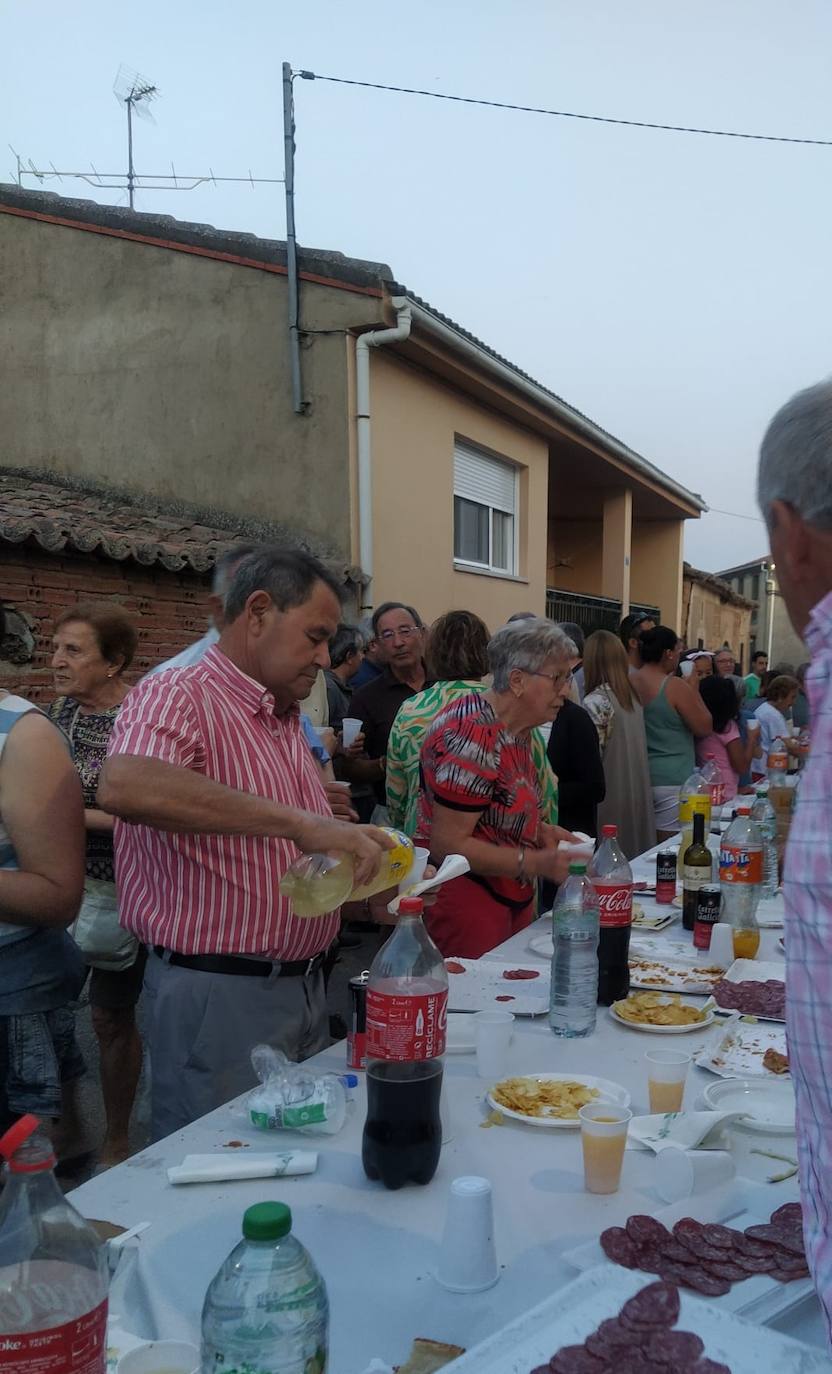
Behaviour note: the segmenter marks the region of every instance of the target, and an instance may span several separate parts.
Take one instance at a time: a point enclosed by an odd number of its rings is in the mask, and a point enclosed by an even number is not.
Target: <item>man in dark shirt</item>
[[[363,617],[358,627],[364,642],[364,655],[363,660],[352,682],[352,686],[354,691],[377,679],[381,675],[384,665],[383,650],[374,634],[372,617]]]
[[[587,711],[581,706],[566,699],[554,720],[547,748],[547,756],[558,781],[558,824],[568,829],[595,837],[597,833],[597,806],[605,798],[606,786],[597,730]],[[547,910],[553,903],[556,890],[554,884],[544,883],[541,897],[542,909]]]
[[[372,783],[378,806],[386,805],[385,777],[387,744],[394,719],[402,703],[429,684],[423,659],[424,645],[424,628],[420,617],[414,608],[393,601],[384,603],[373,613],[372,630],[382,649],[385,666],[379,677],[354,692],[351,701],[351,715],[363,722],[364,752],[362,757],[345,761],[345,771],[351,781]]]
[[[353,625],[341,624],[329,643],[330,667],[324,670],[330,726],[337,734],[341,732],[343,719],[351,716],[351,700],[353,692],[353,682],[363,661],[364,643],[361,631]]]

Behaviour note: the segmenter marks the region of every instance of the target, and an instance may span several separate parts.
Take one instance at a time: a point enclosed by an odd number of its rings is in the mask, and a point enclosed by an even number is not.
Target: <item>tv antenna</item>
[[[113,87],[113,91],[118,101],[126,108],[128,137],[128,160],[127,187],[130,210],[134,209],[135,173],[133,155],[133,128],[132,124],[134,111],[142,119],[154,122],[150,107],[151,102],[160,94],[157,86],[150,82],[140,74],[122,64],[119,69]]]

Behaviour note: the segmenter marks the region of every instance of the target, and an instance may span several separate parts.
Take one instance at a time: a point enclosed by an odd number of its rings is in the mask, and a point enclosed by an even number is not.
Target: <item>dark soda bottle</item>
[[[588,872],[597,892],[600,915],[600,931],[598,951],[599,969],[598,1004],[608,1006],[628,995],[630,986],[629,965],[629,949],[632,920],[633,882],[632,869],[617,840],[617,825],[604,825],[602,829],[602,842],[592,859]]]
[[[367,1114],[362,1143],[362,1161],[366,1175],[394,1190],[409,1182],[427,1184],[436,1172],[441,1146],[440,1100],[447,1014],[448,977],[442,956],[423,926],[421,898],[401,898],[398,923],[388,942],[380,949],[370,969],[366,1001]]]

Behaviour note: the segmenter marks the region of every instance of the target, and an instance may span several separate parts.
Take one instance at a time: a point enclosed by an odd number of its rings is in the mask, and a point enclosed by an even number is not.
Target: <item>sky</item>
[[[295,84],[297,135],[297,229],[300,243],[387,263],[397,278],[718,509],[686,527],[686,558],[712,571],[762,555],[768,547],[754,496],[756,452],[768,419],[789,395],[831,372],[829,226],[832,209],[832,149],[670,133],[524,114],[299,79]],[[15,162],[7,144],[39,167],[115,171],[126,165],[126,124],[111,87],[122,62],[159,85],[154,122],[136,122],[135,158],[138,171],[282,177],[281,63],[327,75],[620,118],[832,140],[832,4],[812,0],[427,0],[405,6],[378,0],[220,3],[216,0],[149,0],[130,6],[102,0],[0,0],[0,46],[6,57],[0,97],[0,180],[11,180]],[[212,186],[185,193],[143,192],[136,207],[281,239],[286,234],[282,186]],[[120,195],[66,180],[44,188],[114,203]]]

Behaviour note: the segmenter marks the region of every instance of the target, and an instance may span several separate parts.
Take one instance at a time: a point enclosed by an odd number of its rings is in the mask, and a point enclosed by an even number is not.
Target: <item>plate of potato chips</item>
[[[632,993],[626,998],[613,1003],[609,1010],[613,1018],[621,1024],[640,1031],[655,1034],[680,1034],[703,1029],[712,1023],[715,1015],[713,1003],[695,1003],[676,993],[665,993],[657,991],[638,991]]]
[[[585,1074],[541,1073],[508,1078],[496,1083],[485,1096],[489,1105],[506,1116],[536,1127],[578,1128],[580,1124],[578,1113],[581,1107],[592,1102],[604,1102],[627,1108],[630,1102],[630,1095],[622,1086],[603,1078]]]

